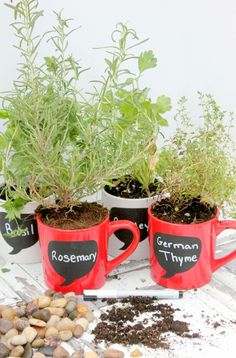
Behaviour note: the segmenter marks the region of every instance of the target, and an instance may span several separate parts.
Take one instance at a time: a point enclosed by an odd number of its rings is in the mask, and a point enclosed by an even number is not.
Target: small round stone
[[[73,330],[73,336],[76,338],[78,338],[82,336],[84,332],[84,331],[83,327],[78,324],[78,326],[77,324]]]
[[[16,348],[15,346],[11,352],[11,356],[16,357],[20,357],[22,356],[24,352],[24,348],[21,346],[16,346]]]
[[[52,298],[54,300],[62,298],[64,298],[64,295],[61,293],[55,293]]]
[[[4,319],[9,320],[13,320],[14,318],[15,316],[16,318],[16,313],[15,309],[11,308],[7,308],[9,309],[6,309],[1,312],[3,320]]]
[[[39,348],[44,346],[44,340],[40,338],[36,338],[32,343],[32,348]]]
[[[39,296],[38,299],[38,304],[39,308],[45,308],[49,306],[51,302],[51,298],[48,296]]]
[[[48,320],[46,326],[47,328],[51,327],[55,327],[57,324],[61,319],[59,316],[55,315],[51,315],[50,319]]]
[[[89,305],[83,304],[77,304],[77,310],[79,314],[84,313],[90,310],[88,306]]]
[[[29,322],[27,319],[18,319],[15,323],[15,327],[18,331],[22,331],[31,324]]]
[[[76,310],[72,311],[69,315],[69,318],[72,320],[77,319],[81,316],[80,315],[77,311],[78,310]]]
[[[124,353],[121,351],[116,349],[108,348],[110,349],[106,349],[103,353],[104,358],[122,358],[124,357]]]
[[[53,354],[53,358],[67,358],[69,357],[69,353],[61,346],[59,346],[54,350]]]
[[[50,306],[46,308],[50,311],[51,315],[56,315],[60,317],[64,317],[63,316],[65,312],[64,308],[52,307],[50,307]]]
[[[26,338],[29,343],[30,343],[36,338],[37,334],[37,330],[32,327],[26,327],[23,332],[23,334]]]
[[[14,336],[18,335],[18,333],[17,329],[13,328],[9,330],[5,335],[5,337],[7,340]]]
[[[0,322],[0,331],[2,334],[6,334],[9,330],[13,328],[13,322],[10,320],[2,319],[1,317]]]
[[[45,341],[45,346],[48,346],[56,348],[59,344],[60,346],[61,340],[59,336],[50,336],[47,338],[45,338],[44,343]]]
[[[57,331],[67,330],[71,330],[71,331],[73,330],[75,326],[75,322],[74,322],[68,318],[66,317],[67,318],[62,318],[61,321],[59,321],[56,326],[56,328],[59,330]]]
[[[46,327],[39,327],[35,326],[34,328],[35,328],[37,332],[37,336],[40,338],[44,338],[45,337]]]
[[[142,352],[138,349],[135,349],[135,350],[131,352],[130,357],[139,357],[143,356]]]
[[[71,301],[70,301],[66,304],[65,309],[68,314],[69,314],[73,311],[77,309],[76,308],[77,304],[75,302]]]
[[[58,329],[54,327],[51,327],[47,328],[47,329],[45,333],[45,336],[46,338],[50,336],[53,336],[58,335]]]
[[[27,342],[27,338],[23,335],[22,334],[20,335],[15,336],[10,339],[10,343],[15,346],[21,345],[25,345]]]
[[[94,315],[92,311],[90,309],[89,311],[82,313],[81,316],[82,317],[86,319],[90,322],[93,322],[94,320]]]
[[[23,358],[31,358],[33,354],[33,350],[31,344],[28,342],[24,347],[24,354]]]
[[[62,330],[64,331],[60,331],[59,334],[59,338],[63,341],[69,341],[72,337],[73,336],[71,331],[69,330]]]
[[[75,292],[67,292],[64,296],[65,298],[74,297],[76,296]]]
[[[0,356],[1,358],[5,358],[9,356],[10,351],[6,346],[5,344],[1,343],[0,344]]]
[[[91,352],[93,351],[89,352],[85,352],[84,354],[84,358],[98,358],[98,356],[96,352]]]
[[[26,306],[21,306],[16,308],[16,313],[17,317],[18,317],[20,318],[25,316],[26,314]]]
[[[47,357],[43,354],[39,352],[36,352],[34,353],[32,358],[45,358]]]
[[[45,297],[46,296],[52,297],[55,293],[55,291],[51,289],[47,289],[44,293]]]
[[[64,298],[59,298],[52,301],[51,302],[50,306],[52,307],[63,308],[67,305],[67,300],[63,297]]]
[[[32,318],[30,319],[29,320],[30,325],[40,327],[44,327],[46,326],[46,322],[43,321],[38,319]]]
[[[32,315],[33,313],[39,309],[38,305],[32,302],[31,302],[27,304],[26,308],[26,312],[28,315]]]
[[[89,325],[89,321],[87,319],[83,318],[80,318],[76,320],[75,323],[83,327],[84,331],[85,331],[87,330]]]
[[[39,348],[39,352],[45,355],[46,356],[53,356],[53,353],[55,349],[55,347],[49,346],[46,346]]]
[[[37,319],[42,320],[46,322],[48,322],[49,318],[50,320],[51,315],[50,311],[47,309],[42,309],[40,310],[39,310],[33,313],[32,317]]]

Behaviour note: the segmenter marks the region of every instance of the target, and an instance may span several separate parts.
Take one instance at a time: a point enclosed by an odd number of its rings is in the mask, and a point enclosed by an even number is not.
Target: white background
[[[188,96],[194,120],[198,121],[196,91],[211,92],[224,109],[236,111],[236,0],[117,0],[39,0],[40,6],[45,12],[45,17],[40,23],[40,31],[48,30],[55,22],[54,10],[58,11],[63,8],[66,17],[74,17],[74,26],[81,25],[81,29],[72,37],[70,50],[80,59],[83,66],[92,68],[89,78],[85,76],[81,84],[85,89],[89,88],[88,79],[99,78],[104,68],[104,52],[91,49],[95,47],[110,44],[110,34],[118,21],[127,22],[129,26],[135,28],[141,38],[149,37],[151,41],[142,49],[153,49],[158,59],[158,67],[146,73],[143,82],[152,89],[151,93],[154,98],[164,93],[173,99],[173,114],[179,97],[183,95]],[[19,59],[17,51],[13,48],[14,38],[9,24],[12,20],[12,12],[3,5],[4,1],[0,0],[0,92],[11,88],[11,82],[16,76],[16,63]],[[49,50],[45,47],[41,51],[41,55],[47,55]],[[172,127],[170,118],[170,127],[166,133],[170,132]]]

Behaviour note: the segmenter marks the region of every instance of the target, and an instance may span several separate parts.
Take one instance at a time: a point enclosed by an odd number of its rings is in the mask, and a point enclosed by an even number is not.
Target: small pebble
[[[24,352],[24,348],[21,346],[16,346],[16,348],[15,346],[11,352],[11,356],[16,357],[20,357],[22,356]]]
[[[77,304],[75,302],[71,301],[70,301],[66,304],[65,309],[68,314],[69,314],[73,311],[76,310]]]
[[[44,338],[45,337],[46,327],[39,327],[35,326],[34,328],[36,329],[38,337],[40,338]]]
[[[89,311],[82,313],[81,316],[82,317],[86,319],[90,322],[93,322],[94,320],[94,315],[92,311],[90,309]]]
[[[64,298],[64,295],[61,293],[55,293],[52,298],[54,300],[62,298]]]
[[[27,327],[23,330],[23,334],[26,338],[28,340],[26,341],[30,343],[36,338],[37,334],[37,330],[32,327]]]
[[[124,353],[121,351],[116,349],[108,348],[110,349],[106,349],[103,353],[104,358],[122,358],[124,357]]]
[[[45,337],[45,341],[44,339],[45,346],[48,346],[56,348],[59,344],[60,346],[61,340],[59,337],[60,336],[50,336],[46,338]]]
[[[38,305],[32,302],[31,302],[27,304],[26,308],[26,312],[28,315],[32,315],[33,313],[39,309]]]
[[[39,296],[38,299],[38,304],[39,308],[45,308],[49,306],[51,302],[51,298],[48,296]]]
[[[4,345],[6,344],[0,343],[0,356],[1,358],[5,358],[9,356],[10,350]]]
[[[77,338],[81,337],[84,332],[84,330],[82,326],[78,325],[77,324],[73,330],[73,335],[76,339]]]
[[[71,331],[73,330],[75,326],[75,322],[66,317],[67,318],[62,318],[61,321],[59,321],[56,326],[56,328],[59,330],[57,331],[66,330],[71,330]]]
[[[48,320],[46,326],[47,328],[51,327],[55,327],[60,320],[61,319],[60,317],[55,315],[51,315],[50,319]]]
[[[89,325],[89,321],[87,319],[83,318],[80,318],[76,320],[75,323],[78,324],[83,327],[84,331],[86,331],[88,329]]]
[[[33,354],[33,350],[30,343],[27,343],[24,347],[24,353],[23,358],[32,358]]]
[[[9,330],[13,328],[13,324],[12,321],[4,319],[0,319],[0,331],[2,334],[6,334]]]
[[[88,311],[89,311],[89,309],[88,305],[84,304],[77,304],[77,309],[78,313],[84,313]]]
[[[39,348],[44,346],[44,340],[41,338],[36,338],[32,343],[32,348]]]
[[[84,354],[84,358],[98,358],[98,356],[96,352],[85,352]]]
[[[37,352],[33,354],[32,358],[45,358],[47,357],[43,354],[39,352]]]
[[[133,357],[141,357],[143,355],[141,351],[139,349],[135,349],[135,350],[131,352],[130,356]]]
[[[22,331],[27,327],[30,325],[29,321],[25,319],[18,319],[15,323],[15,327],[18,331]]]
[[[9,330],[5,335],[5,337],[7,340],[14,336],[18,335],[18,333],[17,329],[13,328]]]
[[[83,358],[84,356],[84,351],[85,350],[82,349],[78,350],[72,354],[70,358]]]
[[[54,327],[51,327],[47,328],[47,329],[45,333],[45,336],[46,338],[50,336],[53,336],[58,335],[58,329]]]
[[[32,317],[37,319],[42,320],[46,322],[48,322],[49,318],[50,320],[51,315],[50,311],[47,309],[42,309],[40,310],[39,310],[33,313]]]
[[[47,289],[44,293],[45,297],[46,296],[52,297],[55,293],[55,291],[51,289]]]
[[[78,310],[76,310],[72,311],[69,315],[69,318],[72,320],[79,318],[80,315],[79,314],[77,311]]]
[[[43,321],[38,319],[32,318],[31,319],[30,317],[29,322],[32,326],[43,327],[47,326],[45,325],[47,324]]]
[[[20,306],[22,307],[17,307],[16,309],[16,313],[17,317],[18,317],[20,318],[25,316],[26,314],[26,306]]]
[[[50,307],[64,308],[67,304],[67,300],[63,297],[63,298],[56,299],[52,301],[51,302]]]
[[[67,358],[69,357],[69,353],[61,346],[59,346],[54,350],[53,354],[53,358]]]
[[[76,296],[75,292],[68,292],[65,294],[64,295],[65,298],[74,297]]]
[[[50,312],[52,315],[56,315],[60,317],[61,317],[63,316],[65,312],[64,308],[52,307],[48,306],[50,307],[47,307],[47,308]]]
[[[15,309],[11,308],[7,308],[9,309],[6,309],[1,312],[3,320],[4,319],[9,320],[13,320],[14,318],[15,316],[16,318],[16,313]]]
[[[25,345],[27,342],[27,338],[23,335],[22,334],[20,335],[15,336],[10,339],[10,343],[15,346],[21,345]]]
[[[60,331],[59,334],[59,338],[63,341],[69,341],[72,337],[73,336],[71,331],[69,330],[62,330],[64,331]]]
[[[53,356],[53,353],[55,349],[55,347],[49,346],[46,346],[39,348],[39,352],[45,355],[46,356]]]

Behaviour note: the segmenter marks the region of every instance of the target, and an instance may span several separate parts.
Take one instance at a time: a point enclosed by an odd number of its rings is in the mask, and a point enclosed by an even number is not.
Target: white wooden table
[[[159,349],[154,350],[141,346],[134,346],[124,347],[120,345],[112,345],[112,347],[120,349],[125,353],[125,357],[129,357],[131,351],[138,347],[143,352],[143,358],[167,357],[184,358],[196,357],[200,358],[217,357],[224,355],[224,358],[236,358],[236,259],[228,265],[218,270],[213,276],[211,283],[196,291],[188,291],[184,293],[184,298],[182,299],[163,301],[163,303],[169,303],[175,308],[180,308],[180,311],[176,311],[175,318],[188,322],[192,331],[200,333],[200,338],[196,338],[192,339],[179,337],[172,333],[167,333],[167,340],[170,344],[170,350]],[[34,297],[41,294],[45,289],[41,264],[24,265],[14,264],[9,264],[4,266],[10,271],[0,270],[0,304],[10,303],[14,303],[21,300],[25,301],[29,301]],[[111,273],[104,287],[109,288],[131,289],[140,288],[150,289],[151,288],[162,289],[153,282],[149,273],[149,264],[146,260],[137,262],[126,262]],[[82,336],[79,340],[74,339],[69,343],[62,344],[72,353],[74,349],[82,347],[86,350],[96,350],[102,358],[101,352],[104,346],[102,343],[97,347],[94,343],[91,331],[99,321],[99,315],[107,308],[105,303],[98,301],[95,303],[89,303],[94,310],[95,316],[95,320],[90,326],[91,329]],[[227,252],[236,248],[236,243],[235,232],[229,232],[228,234],[222,235],[218,242],[217,249],[217,256],[223,255]],[[78,300],[82,300],[81,295]]]

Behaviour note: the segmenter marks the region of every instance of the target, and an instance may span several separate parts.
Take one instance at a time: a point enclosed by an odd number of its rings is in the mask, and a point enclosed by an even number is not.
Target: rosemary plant
[[[36,35],[36,26],[43,12],[38,10],[38,0],[19,0],[14,6],[11,2],[6,5],[13,10],[15,19],[12,25],[17,39],[16,46],[21,56],[21,62],[18,66],[18,79],[14,82],[12,91],[2,96],[2,109],[0,113],[5,122],[5,130],[0,137],[2,172],[6,185],[5,191],[6,201],[4,206],[8,213],[9,220],[19,216],[22,208],[26,202],[34,200],[44,207],[69,208],[80,204],[81,198],[95,192],[114,177],[118,177],[129,170],[142,155],[144,150],[154,139],[153,125],[166,124],[159,113],[159,107],[163,105],[163,98],[159,98],[155,104],[147,100],[147,89],[140,90],[138,84],[139,78],[143,71],[154,66],[156,62],[152,52],[145,52],[137,58],[126,52],[126,40],[130,36],[137,40],[136,32],[120,24],[113,34],[113,40],[115,35],[119,35],[119,46],[114,48],[111,60],[106,60],[108,66],[104,80],[95,93],[84,96],[79,89],[79,77],[84,70],[73,56],[68,54],[69,35],[75,30],[70,28],[70,19],[64,19],[62,13],[56,14],[57,24],[53,29],[40,36]],[[43,41],[50,41],[55,51],[42,60],[38,55],[38,49]],[[129,71],[120,66],[133,57],[139,61],[139,75],[135,76]],[[124,74],[128,77],[123,83],[119,80]],[[48,200],[53,194],[55,201]],[[133,90],[126,90],[130,85]],[[133,46],[138,45],[137,41]]]

